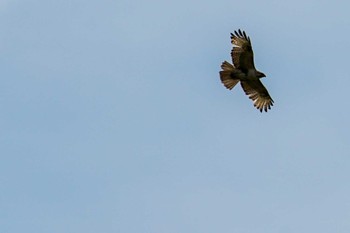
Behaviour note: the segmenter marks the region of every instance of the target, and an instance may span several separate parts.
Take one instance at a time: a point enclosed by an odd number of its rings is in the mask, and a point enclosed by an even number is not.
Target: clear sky
[[[93,233],[97,232],[138,233],[311,233],[350,233],[350,165],[349,124],[350,110],[348,101],[350,36],[349,1],[298,0],[294,1],[222,0],[217,1],[105,0],[94,1],[90,0],[0,0],[0,71],[1,75],[0,96],[0,233]],[[220,82],[218,74],[222,60],[230,60],[230,32],[242,28],[252,39],[256,67],[268,76],[262,80],[276,103],[268,113],[260,113],[238,86],[229,92]]]

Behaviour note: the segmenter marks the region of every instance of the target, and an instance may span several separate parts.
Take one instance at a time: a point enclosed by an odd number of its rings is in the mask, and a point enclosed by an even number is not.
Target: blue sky
[[[60,1],[54,0],[13,1],[0,0],[0,61],[2,82],[0,86],[0,139],[1,145],[0,182],[0,231],[4,233],[30,232],[41,233],[83,232],[174,233],[212,232],[269,233],[350,232],[350,165],[348,89],[350,83],[348,68],[350,18],[348,14],[349,1],[225,1],[169,1],[83,0]],[[262,80],[276,103],[268,113],[259,113],[238,85],[233,91],[226,90],[220,82],[218,74],[221,62],[230,59],[230,32],[239,28],[244,29],[252,39],[256,67],[268,76]]]

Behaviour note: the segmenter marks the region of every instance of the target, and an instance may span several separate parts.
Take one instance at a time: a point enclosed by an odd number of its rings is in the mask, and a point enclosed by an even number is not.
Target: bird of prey
[[[270,96],[266,88],[265,88],[260,80],[260,78],[266,77],[265,74],[255,69],[254,63],[253,52],[251,42],[249,38],[243,30],[243,33],[240,29],[231,34],[231,42],[233,46],[231,54],[233,65],[226,61],[223,62],[221,66],[220,77],[221,81],[226,88],[230,90],[239,82],[240,82],[243,89],[246,94],[254,103],[254,106],[262,112],[264,110],[265,112],[273,106],[274,101]]]

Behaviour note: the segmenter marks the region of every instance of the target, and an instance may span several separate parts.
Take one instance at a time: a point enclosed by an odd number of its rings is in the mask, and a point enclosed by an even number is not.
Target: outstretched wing
[[[241,85],[244,91],[249,97],[249,98],[253,100],[254,104],[254,106],[262,112],[264,110],[265,112],[272,107],[274,102],[273,100],[270,96],[267,90],[263,85],[259,79],[255,79],[257,80],[247,80],[241,81]]]
[[[236,68],[241,70],[245,73],[247,73],[249,69],[255,69],[253,56],[253,52],[251,43],[250,39],[246,34],[243,30],[243,32],[239,29],[240,30],[234,32],[235,34],[231,33],[231,42],[234,46],[232,50],[231,51],[231,55],[234,65]]]

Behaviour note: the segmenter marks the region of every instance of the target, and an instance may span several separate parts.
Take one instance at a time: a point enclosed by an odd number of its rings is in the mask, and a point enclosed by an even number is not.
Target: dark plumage
[[[259,78],[267,77],[263,73],[255,69],[254,62],[254,56],[250,39],[243,30],[243,33],[240,29],[231,34],[231,42],[233,45],[231,52],[231,54],[233,65],[226,61],[223,62],[221,66],[220,77],[221,81],[227,89],[231,90],[239,81],[244,91],[248,96],[254,102],[254,106],[262,112],[264,110],[265,112],[273,106],[274,101],[270,96],[266,88],[265,88]]]

